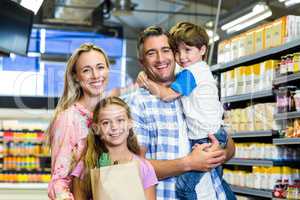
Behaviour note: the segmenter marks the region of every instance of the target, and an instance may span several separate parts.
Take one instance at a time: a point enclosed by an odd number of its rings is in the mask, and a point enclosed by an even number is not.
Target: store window
[[[0,95],[25,96],[40,96],[57,97],[61,95],[63,89],[64,77],[64,73],[67,60],[71,53],[83,43],[90,42],[102,48],[107,53],[111,63],[111,71],[108,89],[121,86],[121,81],[124,77],[120,71],[121,69],[122,52],[123,40],[119,38],[114,38],[91,32],[66,31],[58,30],[32,29],[31,38],[29,46],[29,52],[27,57],[15,55],[8,57],[0,58],[0,76],[1,80],[5,80],[5,84],[0,85]]]

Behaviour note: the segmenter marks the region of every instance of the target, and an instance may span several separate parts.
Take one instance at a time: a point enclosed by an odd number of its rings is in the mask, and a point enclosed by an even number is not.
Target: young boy
[[[139,74],[137,82],[141,85],[145,86],[152,93],[165,101],[170,101],[180,97],[189,130],[188,136],[191,141],[191,146],[204,143],[208,143],[208,134],[213,132],[219,143],[225,147],[227,142],[227,133],[221,128],[223,109],[219,99],[217,86],[209,67],[204,60],[206,57],[209,38],[205,30],[201,27],[188,22],[181,22],[174,26],[170,31],[170,42],[175,52],[176,61],[182,68],[180,72],[176,75],[176,80],[168,87],[160,85],[152,81],[143,73]],[[190,172],[178,177],[176,184],[176,192],[179,198],[191,200],[200,199],[235,199],[234,195],[227,183],[222,178],[222,168],[213,169],[209,172]],[[158,69],[161,65],[161,70],[163,70],[163,65],[168,63],[158,63]]]

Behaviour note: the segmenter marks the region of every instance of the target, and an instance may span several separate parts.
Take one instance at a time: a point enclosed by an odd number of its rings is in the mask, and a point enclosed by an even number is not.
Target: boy
[[[216,133],[215,135],[221,144],[225,146],[227,141],[227,133],[221,127],[223,111],[221,103],[219,102],[218,91],[216,84],[208,65],[203,61],[206,57],[208,44],[208,38],[207,34],[203,28],[187,22],[181,22],[176,25],[170,30],[172,47],[175,51],[175,55],[176,61],[183,69],[177,74],[176,79],[169,87],[162,86],[147,78],[145,74],[141,73],[138,78],[139,84],[145,86],[152,93],[165,101],[170,101],[180,97],[182,102],[187,124],[189,131],[188,135],[192,146],[203,143],[208,143],[208,133]],[[176,189],[177,194],[180,199],[233,199],[235,198],[230,188],[222,179],[221,170],[212,169],[211,172],[204,173],[200,172],[189,172],[177,178]],[[166,63],[157,63],[157,69],[163,71]]]

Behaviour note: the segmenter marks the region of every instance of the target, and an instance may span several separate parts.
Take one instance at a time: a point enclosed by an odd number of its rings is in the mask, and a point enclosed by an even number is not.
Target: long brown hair
[[[89,199],[92,194],[91,186],[90,169],[97,167],[97,162],[101,154],[108,151],[102,138],[97,132],[98,131],[93,125],[97,125],[99,122],[99,114],[101,110],[110,105],[117,105],[123,107],[126,111],[127,117],[132,121],[131,113],[128,105],[121,99],[117,97],[107,97],[99,102],[96,106],[94,110],[93,115],[92,126],[89,131],[87,138],[87,148],[86,153],[84,158],[85,168],[85,175],[83,187],[86,194]],[[132,127],[129,131],[129,135],[127,139],[127,146],[130,151],[136,155],[140,155],[140,148],[138,144],[137,138],[132,129]]]
[[[109,68],[109,60],[105,52],[100,48],[96,46],[91,43],[84,43],[77,49],[74,52],[69,59],[67,63],[67,65],[64,77],[64,88],[62,96],[61,96],[54,112],[54,116],[50,122],[50,124],[46,132],[48,137],[48,141],[51,146],[51,130],[58,115],[62,112],[67,109],[77,101],[83,96],[83,92],[81,87],[78,81],[76,81],[76,64],[81,54],[85,52],[96,51],[100,53],[104,56],[107,67]]]

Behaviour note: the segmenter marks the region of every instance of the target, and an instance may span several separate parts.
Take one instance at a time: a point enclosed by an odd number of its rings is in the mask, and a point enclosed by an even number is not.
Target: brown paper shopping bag
[[[135,161],[133,161],[128,163],[115,165],[104,167],[99,168],[91,169],[91,179],[93,196],[93,200],[146,200],[139,172],[138,163]]]

